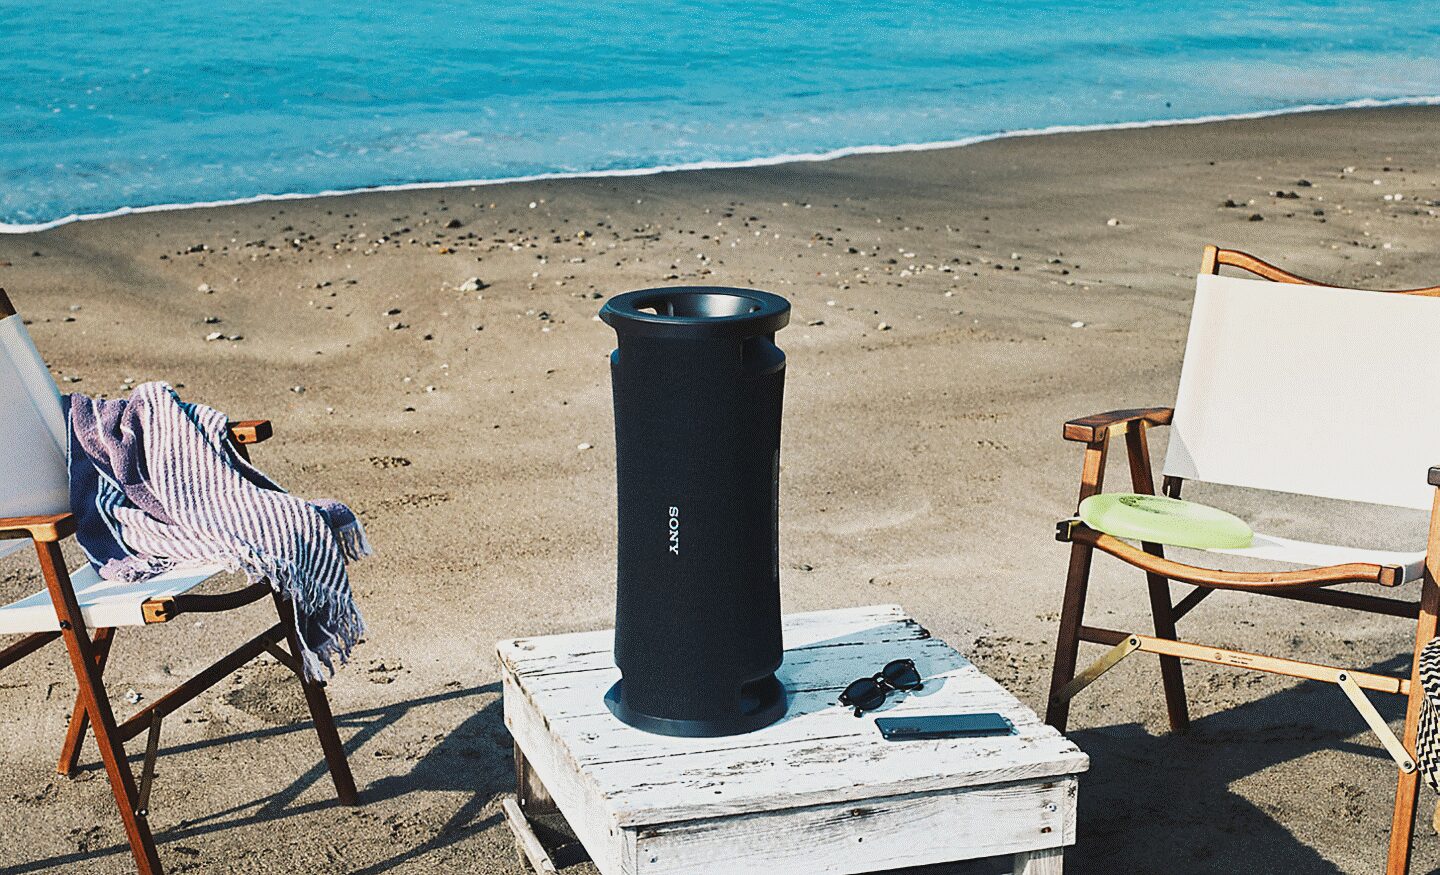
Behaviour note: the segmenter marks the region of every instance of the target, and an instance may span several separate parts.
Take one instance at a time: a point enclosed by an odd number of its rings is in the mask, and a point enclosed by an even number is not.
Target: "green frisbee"
[[[1252,546],[1253,532],[1243,520],[1222,510],[1194,502],[1159,496],[1128,493],[1095,494],[1080,503],[1078,517],[1091,528],[1119,538],[1201,549],[1242,549]]]

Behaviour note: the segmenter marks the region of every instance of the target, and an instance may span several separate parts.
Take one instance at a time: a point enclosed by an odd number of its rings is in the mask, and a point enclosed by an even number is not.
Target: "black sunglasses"
[[[881,672],[871,677],[861,678],[849,684],[839,698],[840,703],[853,708],[856,717],[861,717],[863,712],[879,708],[887,699],[889,692],[919,690],[923,688],[922,680],[913,660],[905,658],[889,662]]]

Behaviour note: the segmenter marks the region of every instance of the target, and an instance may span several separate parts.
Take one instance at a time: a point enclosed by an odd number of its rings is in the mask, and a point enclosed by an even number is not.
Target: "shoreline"
[[[936,151],[961,148],[988,142],[1068,134],[1178,127],[1358,109],[1440,106],[1440,95],[1391,98],[1362,98],[1335,104],[1306,104],[1276,109],[1230,114],[1218,114],[1188,118],[1077,125],[1058,125],[982,134],[950,140],[882,145],[877,144],[843,147],[822,152],[784,154],[731,161],[701,161],[614,170],[564,171],[489,179],[398,183],[316,191],[264,194],[220,200],[119,207],[108,211],[70,215],[43,223],[0,223],[0,235],[20,235],[43,232],[68,225],[141,214],[209,209],[252,204],[334,198],[358,194],[440,190],[561,180],[641,177],[702,170],[728,170],[805,163],[821,163],[854,156]]]
[[[1173,403],[1203,245],[1221,244],[1344,288],[1412,288],[1440,281],[1434,242],[1440,229],[1440,105],[1307,113],[1197,125],[1003,139],[967,147],[717,171],[366,194],[82,222],[34,235],[0,235],[0,279],[62,391],[117,397],[152,379],[239,419],[269,418],[276,434],[254,451],[255,464],[297,496],[343,499],[363,520],[375,552],[350,578],[369,632],[327,689],[365,805],[334,809],[305,707],[288,668],[263,658],[167,719],[155,822],[162,857],[197,875],[243,871],[522,875],[499,810],[515,779],[493,641],[612,627],[615,607],[615,462],[610,358],[616,336],[595,314],[610,294],[663,285],[749,286],[786,296],[792,319],[775,340],[787,357],[780,481],[781,602],[788,613],[895,602],[1032,708],[1043,711],[1069,557],[1053,526],[1074,510],[1083,449],[1061,437],[1063,421],[1103,411]],[[1384,854],[1397,773],[1345,701],[1324,686],[1204,664],[1186,666],[1192,730],[1173,738],[1154,660],[1128,660],[1073,703],[1069,735],[1093,762],[1079,789],[1078,842],[1065,856],[1074,872],[1326,872],[1371,875]],[[24,838],[0,848],[0,871],[134,873],[112,796],[90,750],[78,780],[56,776],[54,754],[71,717],[64,650],[49,649],[4,670],[0,709],[29,731],[0,738],[0,833]],[[1279,606],[1230,593],[1185,617],[1185,639],[1398,675],[1413,648],[1413,622],[1301,602]],[[1424,543],[1424,514],[1190,483],[1187,498],[1222,507],[1275,536],[1409,550]],[[251,633],[251,616],[239,613],[185,618],[115,647],[105,672],[111,690],[140,694],[114,703],[123,720]],[[1095,559],[1088,610],[1112,629],[1151,628],[1144,576],[1108,558]],[[33,553],[0,560],[0,604],[42,589]],[[1414,871],[1440,868],[1440,840],[1417,837]],[[907,875],[996,875],[998,864],[900,870]],[[1108,483],[1127,488],[1124,460],[1112,457]]]

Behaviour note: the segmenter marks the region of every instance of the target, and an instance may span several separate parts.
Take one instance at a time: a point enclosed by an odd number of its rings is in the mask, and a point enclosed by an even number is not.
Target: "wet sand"
[[[379,555],[352,570],[370,635],[329,687],[365,805],[336,808],[297,686],[267,656],[167,720],[151,818],[170,872],[520,872],[498,805],[513,776],[492,648],[496,639],[609,626],[613,600],[613,441],[606,359],[614,334],[593,317],[605,295],[660,284],[747,285],[787,295],[795,311],[777,340],[789,357],[782,477],[782,578],[787,611],[896,601],[1037,709],[1043,703],[1067,554],[1052,525],[1073,509],[1081,451],[1059,437],[1067,417],[1174,400],[1196,267],[1205,242],[1239,248],[1332,283],[1393,288],[1437,283],[1438,108],[1325,112],[1237,122],[1010,139],[956,149],[731,170],[370,194],[128,216],[0,239],[0,276],[65,390],[118,395],[130,381],[162,379],[238,418],[270,417],[277,437],[256,450],[256,462],[297,494],[346,498],[364,518]],[[1071,872],[1377,872],[1387,840],[1395,771],[1338,690],[1196,664],[1187,670],[1194,729],[1169,737],[1155,663],[1131,659],[1076,702],[1070,734],[1093,758],[1081,785],[1079,842],[1067,858]],[[55,645],[0,674],[0,870],[126,872],[131,862],[92,743],[74,781],[52,771],[74,692],[64,651]],[[1412,636],[1404,622],[1221,592],[1183,621],[1187,638],[1367,668],[1404,671]],[[107,677],[113,691],[153,698],[267,621],[263,607],[119,634]],[[1233,496],[1228,506],[1270,531],[1355,538],[1383,530],[1423,544],[1424,520],[1387,521],[1316,501]],[[1141,575],[1099,558],[1089,616],[1112,627],[1144,629],[1149,620]],[[1434,796],[1423,790],[1415,872],[1440,866],[1440,841],[1426,828]],[[34,590],[32,558],[0,562],[0,597]],[[1400,701],[1380,705],[1399,726]]]

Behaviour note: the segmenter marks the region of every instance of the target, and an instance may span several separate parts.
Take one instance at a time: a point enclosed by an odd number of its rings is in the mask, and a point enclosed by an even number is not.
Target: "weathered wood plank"
[[[851,708],[838,704],[839,684],[823,690],[799,692],[789,696],[787,715],[778,722],[755,732],[717,738],[660,738],[619,723],[606,711],[550,720],[555,732],[567,742],[577,761],[587,766],[649,758],[667,758],[712,752],[742,755],[747,750],[809,739],[847,739],[849,744],[881,740],[873,721],[875,716],[992,711],[1002,713],[1022,729],[1040,724],[1037,715],[971,666],[956,674],[933,679],[923,691],[900,695],[893,694],[883,708],[856,719]],[[603,686],[587,690],[572,690],[566,700],[544,699],[547,717],[553,704],[577,710],[604,693]],[[887,746],[901,752],[907,749],[902,743],[886,742]]]
[[[634,832],[620,829],[611,815],[603,795],[594,782],[568,756],[565,748],[549,731],[544,717],[528,699],[512,674],[502,669],[504,721],[515,742],[582,844],[589,852],[603,875],[636,875],[634,865]]]
[[[710,875],[722,869],[728,875],[774,875],[778,873],[824,873],[842,875],[1039,850],[1074,838],[1063,833],[1067,809],[1074,807],[1074,777],[925,794],[910,794],[867,800],[862,803],[817,806],[732,818],[693,821],[639,830],[636,847],[638,875]]]
[[[1039,726],[1021,735],[1002,739],[960,739],[837,743],[827,739],[748,749],[735,756],[733,752],[711,752],[674,758],[644,759],[587,766],[587,772],[603,789],[616,822],[626,826],[697,817],[717,817],[812,804],[842,803],[903,792],[924,792],[1075,774],[1088,769],[1088,758],[1070,742]]]
[[[515,796],[502,797],[502,809],[504,816],[521,852],[538,875],[558,875],[557,869],[543,845],[535,834],[519,804]]]
[[[1035,851],[1017,853],[1014,860],[1013,875],[1063,875],[1063,848],[1051,848]]]

